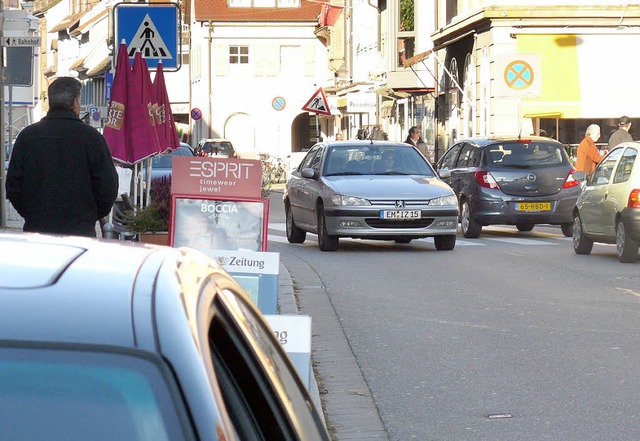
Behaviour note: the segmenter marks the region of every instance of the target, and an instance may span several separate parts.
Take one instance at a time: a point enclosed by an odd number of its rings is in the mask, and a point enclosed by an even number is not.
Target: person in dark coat
[[[418,148],[419,151],[427,158],[429,162],[434,162],[433,151],[429,149],[424,141],[421,137],[421,128],[417,126],[413,126],[409,129],[409,133],[404,143],[410,144]]]
[[[622,142],[633,141],[631,134],[629,134],[629,130],[631,126],[631,119],[627,116],[623,116],[619,119],[618,126],[619,128],[613,133],[609,139],[607,148],[609,151]]]
[[[25,219],[23,230],[29,232],[96,237],[96,222],[109,214],[117,196],[118,188],[118,177],[108,145],[100,133],[80,120],[81,82],[71,77],[58,77],[48,88],[49,111],[42,120],[23,129],[16,139],[7,173],[5,186],[7,197],[20,215]]]

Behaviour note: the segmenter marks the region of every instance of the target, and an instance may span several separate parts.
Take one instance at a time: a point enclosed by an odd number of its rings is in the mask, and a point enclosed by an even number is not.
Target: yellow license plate
[[[516,203],[516,211],[525,211],[529,212],[534,211],[551,211],[551,202],[522,202],[520,203]]]

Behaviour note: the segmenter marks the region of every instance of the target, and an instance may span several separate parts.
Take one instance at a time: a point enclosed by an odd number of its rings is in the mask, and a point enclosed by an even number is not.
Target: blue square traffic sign
[[[133,60],[136,51],[140,51],[150,69],[155,69],[161,60],[164,70],[177,70],[181,67],[178,41],[181,17],[178,5],[173,3],[138,4],[134,3],[119,3],[114,6],[115,28],[115,41],[116,53],[121,42],[125,41],[130,60]],[[117,53],[113,58],[117,59]]]

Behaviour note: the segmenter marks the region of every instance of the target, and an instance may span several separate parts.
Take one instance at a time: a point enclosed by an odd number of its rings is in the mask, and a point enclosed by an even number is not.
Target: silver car
[[[146,246],[76,237],[0,233],[0,430],[2,441],[43,440],[83,441],[88,440],[169,441],[311,440],[330,441],[323,422],[293,365],[255,304],[235,280],[211,258],[194,250]]]
[[[640,161],[637,160],[640,149],[640,142],[627,142],[619,145],[608,154],[598,165],[593,173],[586,177],[582,172],[575,172],[576,179],[585,182],[573,212],[574,216],[573,241],[574,250],[578,254],[590,254],[594,242],[609,243],[616,244],[617,255],[620,262],[631,263],[637,260],[640,241]]]
[[[290,243],[304,243],[307,232],[318,234],[319,248],[323,251],[333,251],[338,249],[340,237],[382,240],[393,240],[399,243],[407,243],[416,238],[433,237],[437,250],[451,250],[455,247],[458,212],[458,201],[451,188],[438,177],[423,155],[412,145],[381,141],[342,141],[331,143],[318,143],[312,147],[287,182],[283,196],[285,205],[287,238]]]

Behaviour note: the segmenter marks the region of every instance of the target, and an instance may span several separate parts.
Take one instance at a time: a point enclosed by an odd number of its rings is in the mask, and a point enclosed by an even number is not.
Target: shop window
[[[404,62],[415,55],[415,33],[414,10],[414,0],[401,0],[400,5],[398,21],[398,36],[397,40],[398,52],[398,66],[402,67]]]
[[[248,64],[249,60],[249,50],[248,46],[229,46],[229,64]]]

